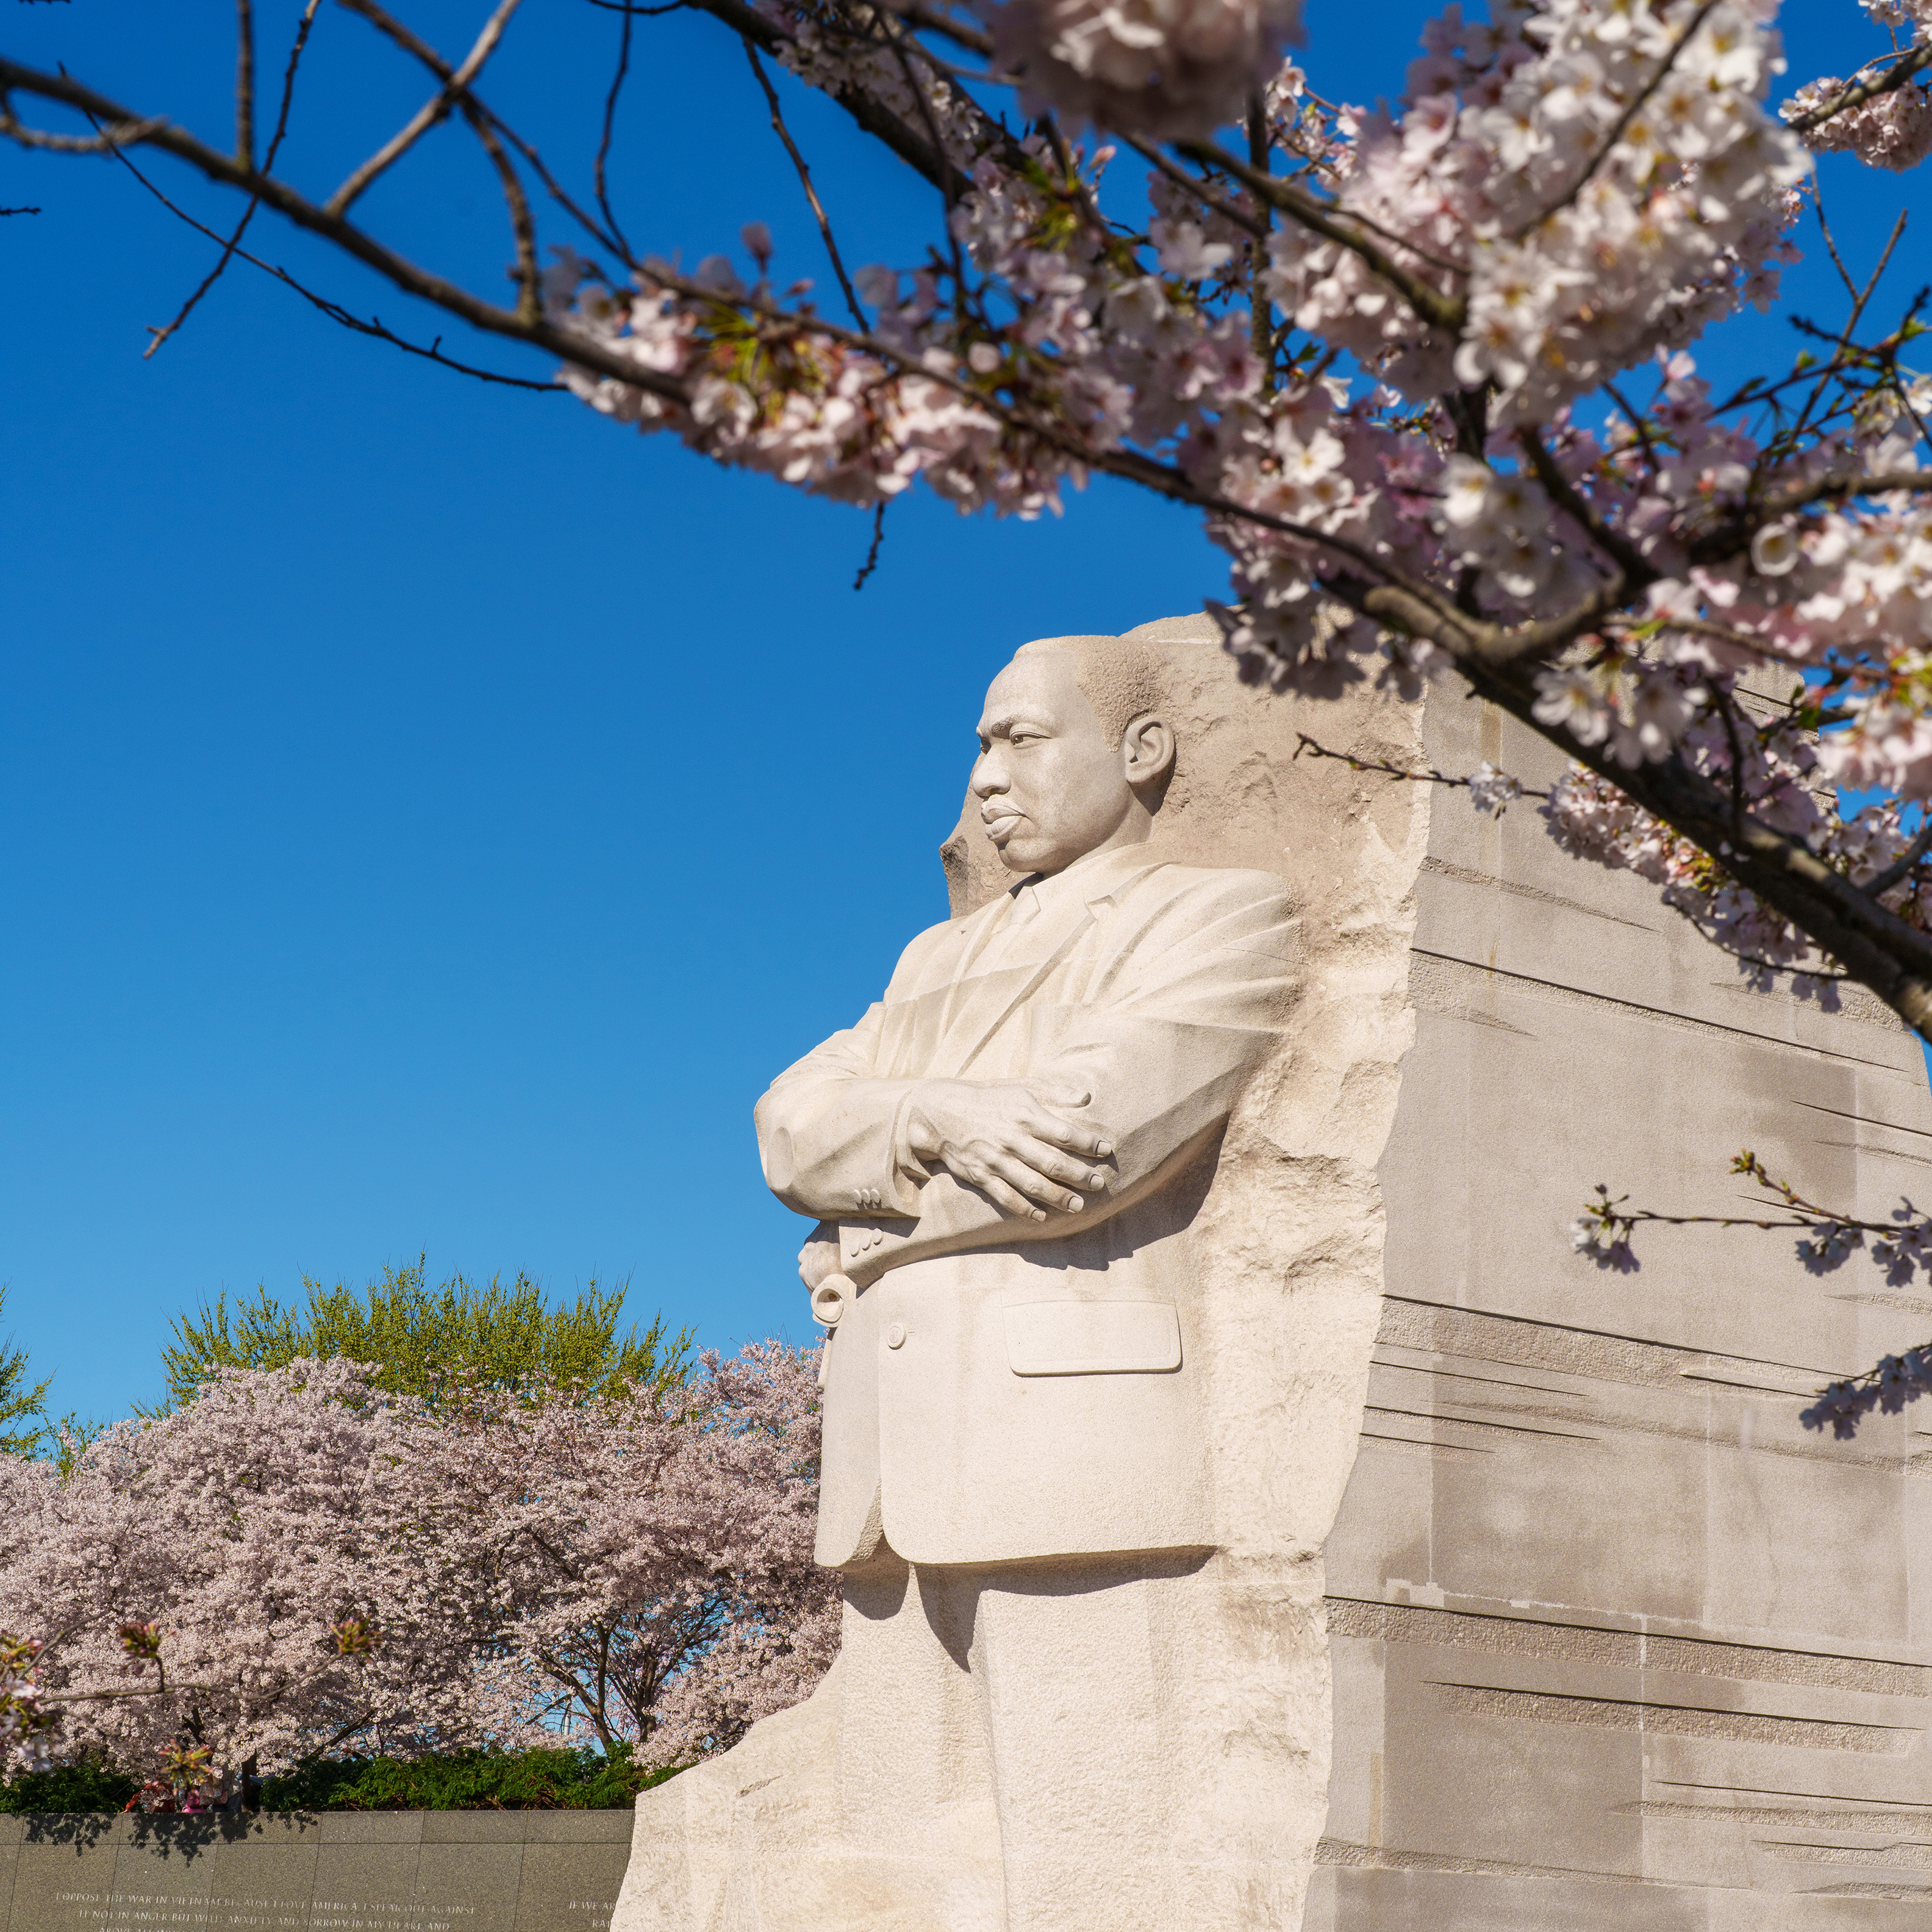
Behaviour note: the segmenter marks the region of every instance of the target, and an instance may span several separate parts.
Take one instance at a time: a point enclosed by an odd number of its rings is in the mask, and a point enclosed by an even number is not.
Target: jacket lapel
[[[964,953],[948,994],[949,1011],[926,1078],[964,1078],[975,1060],[1016,1011],[1030,1000],[1067,959],[1099,915],[1127,885],[1161,862],[1144,861],[1124,866],[1118,860],[1089,874],[1018,889],[1034,892],[1036,901],[1031,917],[1016,923],[1011,914],[999,928]]]

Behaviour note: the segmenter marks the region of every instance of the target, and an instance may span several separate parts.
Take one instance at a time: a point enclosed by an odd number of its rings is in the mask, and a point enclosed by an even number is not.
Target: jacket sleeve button
[[[895,1349],[900,1348],[906,1340],[907,1330],[904,1323],[896,1322],[890,1324],[886,1331],[885,1338],[888,1347]]]

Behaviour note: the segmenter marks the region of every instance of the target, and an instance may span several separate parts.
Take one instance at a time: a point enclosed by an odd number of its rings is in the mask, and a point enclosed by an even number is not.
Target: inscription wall
[[[1747,1144],[1807,1195],[1882,1218],[1904,1194],[1926,1198],[1932,1111],[1919,1045],[1868,994],[1846,988],[1834,1014],[1777,985],[1756,992],[1641,880],[1565,858],[1524,805],[1494,821],[1452,797],[1434,800],[1409,984],[1418,1027],[1381,1174],[1388,1216],[1385,1294],[1352,1482],[1325,1555],[1336,1713],[1330,1803],[1304,1932],[1923,1932],[1932,1904],[1932,1412],[1870,1419],[1850,1444],[1804,1430],[1798,1416],[1822,1384],[1932,1333],[1932,1294],[1890,1284],[1864,1256],[1822,1278],[1804,1271],[1786,1234],[1643,1228],[1635,1273],[1604,1272],[1570,1251],[1564,1228],[1597,1181],[1662,1211],[1747,1212],[1728,1158]],[[1547,749],[1495,711],[1459,699],[1429,706],[1428,760],[1460,771],[1486,758],[1535,784],[1556,775]]]
[[[0,1816],[0,1932],[607,1932],[628,1858],[633,1814],[627,1810],[268,1814],[234,1820],[119,1816]]]

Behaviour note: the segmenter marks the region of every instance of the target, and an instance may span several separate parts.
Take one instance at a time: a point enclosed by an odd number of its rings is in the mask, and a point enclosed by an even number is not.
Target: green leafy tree
[[[231,1306],[226,1294],[174,1320],[172,1342],[163,1348],[171,1404],[188,1402],[211,1373],[222,1368],[277,1369],[299,1358],[342,1358],[377,1365],[376,1387],[434,1401],[454,1376],[464,1376],[470,1386],[512,1390],[547,1384],[604,1395],[634,1386],[666,1388],[682,1380],[691,1362],[689,1331],[669,1335],[661,1314],[641,1335],[634,1325],[619,1334],[626,1289],[602,1290],[595,1281],[571,1304],[547,1307],[540,1289],[522,1273],[506,1286],[500,1276],[481,1286],[459,1274],[432,1288],[421,1259],[359,1289],[304,1278],[304,1300],[284,1304],[263,1288]]]
[[[0,1453],[31,1455],[39,1447],[44,1432],[40,1418],[52,1378],[29,1386],[28,1358],[25,1351],[15,1347],[10,1336],[0,1346]],[[0,1313],[4,1313],[7,1288],[0,1285]],[[24,1430],[17,1426],[31,1420],[35,1425]]]

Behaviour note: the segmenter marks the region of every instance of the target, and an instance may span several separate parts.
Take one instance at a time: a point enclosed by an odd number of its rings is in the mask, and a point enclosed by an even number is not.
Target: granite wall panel
[[[262,1814],[237,1820],[110,1816],[0,1817],[0,1932],[607,1932],[628,1853],[632,1813],[618,1811]]]
[[[1932,1167],[1932,1103],[1918,1045],[1868,995],[1848,991],[1834,1014],[1778,988],[1755,991],[1642,882],[1567,858],[1522,804],[1497,821],[1438,795],[1420,878],[1410,988],[1418,1024],[1381,1175],[1388,1214],[1384,1300],[1354,1472],[1325,1556],[1335,1712],[1329,1809],[1306,1932],[1894,1932],[1924,1926],[1932,1899],[1932,1413],[1873,1420],[1847,1444],[1802,1430],[1798,1413],[1825,1382],[1932,1333],[1932,1295],[1891,1287],[1864,1257],[1823,1278],[1805,1272],[1785,1234],[1704,1228],[1641,1230],[1635,1274],[1606,1272],[1570,1251],[1565,1228],[1597,1181],[1662,1211],[1746,1211],[1729,1156],[1746,1144],[1810,1196],[1881,1216]],[[1539,741],[1479,704],[1432,700],[1426,730],[1432,762],[1461,770],[1487,757],[1534,784],[1556,775]]]

